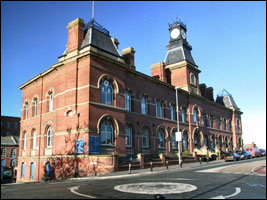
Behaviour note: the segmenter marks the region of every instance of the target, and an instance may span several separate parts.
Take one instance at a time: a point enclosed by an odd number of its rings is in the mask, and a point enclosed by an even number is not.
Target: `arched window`
[[[200,140],[199,142],[200,138],[199,139],[199,134],[197,131],[194,135],[194,140],[195,148],[200,149]]]
[[[16,160],[14,159],[12,159],[10,165],[11,167],[15,167],[16,163]]]
[[[27,132],[25,132],[24,135],[24,150],[26,150],[27,146]]]
[[[159,148],[165,148],[165,137],[164,130],[163,129],[159,129],[158,131],[159,143]]]
[[[1,150],[1,156],[5,156],[6,154],[6,150],[7,149],[3,148]]]
[[[225,147],[228,148],[228,138],[226,136],[225,141]]]
[[[176,141],[176,137],[175,130],[173,130],[172,135],[172,149],[178,149],[178,142]]]
[[[25,120],[29,119],[28,118],[28,116],[29,106],[27,101],[25,104]]]
[[[128,124],[126,127],[126,134],[125,132],[126,138],[125,137],[126,140],[126,147],[132,147],[132,129]]]
[[[165,117],[164,107],[164,103],[163,100],[160,104],[160,117],[163,118]]]
[[[106,145],[113,145],[113,128],[112,124],[108,121],[106,120],[102,122],[100,128],[101,140],[101,144]]]
[[[212,115],[210,118],[210,127],[213,128],[213,125],[214,121]]]
[[[198,112],[197,108],[194,108],[194,112],[193,110],[194,114],[194,123],[197,123],[198,121]]]
[[[188,150],[188,135],[186,130],[183,134],[183,140],[182,147],[183,151]]]
[[[50,92],[49,95],[49,112],[52,112],[53,110],[53,96],[54,96],[53,92]]]
[[[127,111],[131,111],[131,95],[129,91],[126,91],[125,94],[125,107]]]
[[[214,151],[215,145],[215,140],[214,136],[212,136],[211,143],[211,151]]]
[[[229,125],[228,123],[229,128],[229,131],[232,132],[232,126],[231,122],[232,124],[231,120],[229,120]]]
[[[16,149],[14,148],[12,148],[11,153],[11,158],[15,158],[16,156]]]
[[[191,73],[190,76],[190,84],[195,85],[196,85],[196,82],[194,74]]]
[[[35,149],[36,149],[36,145],[37,135],[36,130],[33,131],[33,135],[32,148]]]
[[[219,136],[218,147],[221,148],[222,146],[222,141],[221,136]]]
[[[113,105],[113,89],[112,85],[109,81],[105,80],[104,80],[101,85],[101,103],[108,105]]]
[[[204,146],[207,146],[208,148],[208,136],[206,134],[204,137]]]
[[[232,152],[233,150],[233,137],[230,142],[230,148]]]
[[[143,114],[147,115],[147,98],[144,96],[142,96],[141,103],[141,114]]]
[[[144,148],[148,148],[149,146],[149,137],[147,128],[143,128],[141,132],[142,136],[142,147]]]
[[[53,133],[52,126],[48,126],[50,127],[47,129],[47,147],[52,147],[53,143]]]
[[[37,116],[38,112],[38,100],[36,97],[34,100],[34,104],[33,102],[34,106],[34,116]]]

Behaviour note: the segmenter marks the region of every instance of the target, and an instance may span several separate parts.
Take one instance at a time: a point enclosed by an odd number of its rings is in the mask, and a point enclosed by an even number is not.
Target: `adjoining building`
[[[20,119],[19,117],[1,116],[1,181],[3,177],[3,176],[6,172],[11,173],[13,172],[12,169],[16,169],[18,161],[19,143],[20,123]]]
[[[99,24],[93,19],[86,25],[82,19],[78,18],[68,24],[68,42],[66,51],[52,67],[36,76],[19,87],[23,93],[18,176],[18,181],[41,180],[45,177],[60,179],[75,176],[85,176],[116,171],[121,158],[138,157],[141,161],[144,156],[167,155],[177,155],[178,148],[175,136],[176,128],[176,102],[175,87],[179,86],[178,92],[179,106],[179,123],[182,134],[182,150],[193,153],[195,148],[205,147],[213,151],[233,151],[242,147],[242,139],[241,112],[234,101],[232,96],[225,89],[218,97],[214,103],[213,88],[199,83],[199,75],[200,71],[191,53],[192,48],[186,37],[187,28],[180,20],[169,25],[170,41],[167,47],[167,52],[165,61],[151,65],[152,77],[137,71],[135,65],[135,50],[131,47],[118,51],[119,40],[111,37],[109,31]]]

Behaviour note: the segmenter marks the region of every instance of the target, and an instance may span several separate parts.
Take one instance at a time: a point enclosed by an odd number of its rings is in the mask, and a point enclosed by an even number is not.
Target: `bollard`
[[[150,163],[150,168],[151,166],[150,170],[152,173],[153,169],[153,165],[152,167],[153,163],[151,161]]]
[[[127,173],[131,174],[131,163],[129,163],[129,172]]]
[[[182,168],[182,161],[180,164],[180,168]]]
[[[200,156],[200,165],[202,165],[202,158]]]
[[[166,168],[168,171],[168,161],[166,161]]]
[[[209,163],[209,156],[207,159],[207,166]]]

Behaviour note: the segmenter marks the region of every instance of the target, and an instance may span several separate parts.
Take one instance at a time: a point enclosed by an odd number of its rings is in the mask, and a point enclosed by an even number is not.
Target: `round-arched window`
[[[100,128],[101,140],[101,144],[108,145],[113,145],[113,128],[112,124],[108,121],[107,120],[102,122]]]

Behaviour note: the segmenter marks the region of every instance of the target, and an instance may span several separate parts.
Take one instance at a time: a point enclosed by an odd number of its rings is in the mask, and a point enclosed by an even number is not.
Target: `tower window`
[[[102,82],[101,87],[101,103],[109,105],[113,105],[113,88],[110,82],[106,80]]]
[[[197,86],[196,85],[196,78],[194,74],[190,73],[190,84]]]

